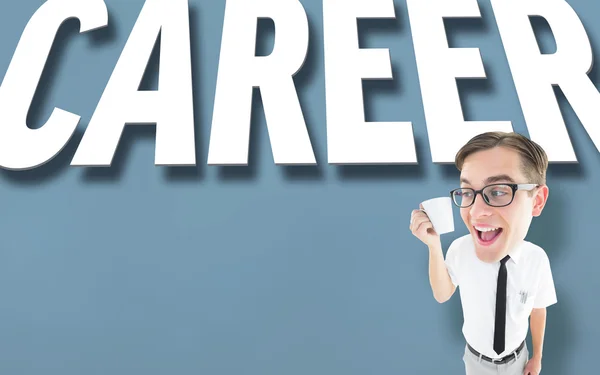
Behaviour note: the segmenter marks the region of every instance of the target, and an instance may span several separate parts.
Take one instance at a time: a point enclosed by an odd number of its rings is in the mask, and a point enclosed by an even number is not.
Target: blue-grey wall
[[[462,374],[464,343],[461,334],[461,309],[457,294],[447,305],[436,304],[429,287],[426,249],[408,230],[410,210],[427,197],[443,195],[457,184],[457,171],[431,162],[405,1],[396,1],[398,20],[360,21],[362,47],[390,47],[396,81],[365,84],[368,121],[412,120],[417,139],[419,166],[341,167],[327,165],[321,0],[303,0],[310,22],[311,40],[307,62],[296,78],[302,105],[319,162],[318,168],[276,167],[273,162],[260,99],[254,101],[250,167],[208,168],[206,161],[225,0],[190,0],[199,168],[175,169],[154,167],[154,131],[151,127],[127,128],[111,169],[87,170],[68,165],[143,4],[143,0],[107,0],[110,27],[79,36],[77,21],[68,21],[61,30],[29,118],[32,127],[42,125],[55,105],[83,116],[77,134],[57,158],[33,172],[0,172],[0,373],[14,375],[170,374],[253,375],[280,374]],[[550,199],[542,217],[535,219],[528,239],[544,247],[551,258],[559,303],[549,309],[543,373],[547,375],[588,374],[595,372],[600,324],[597,228],[600,179],[600,156],[560,90],[556,90],[580,164],[551,166],[549,173]],[[468,120],[513,120],[515,130],[528,134],[489,2],[480,0],[483,19],[448,21],[450,46],[479,47],[490,79],[459,84]],[[24,26],[42,1],[24,0],[3,3],[0,14],[0,72],[3,77]],[[600,5],[587,0],[571,0],[598,52]],[[269,53],[274,35],[272,24],[263,22],[260,29],[260,53]],[[543,50],[551,53],[555,45],[547,25],[535,20]],[[155,88],[157,66],[153,58],[145,87]],[[444,237],[444,245],[467,231],[459,221],[456,232]],[[599,80],[596,67],[591,74],[596,84]]]

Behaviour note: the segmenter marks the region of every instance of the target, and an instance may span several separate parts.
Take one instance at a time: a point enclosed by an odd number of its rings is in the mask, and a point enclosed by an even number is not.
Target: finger
[[[410,216],[421,215],[426,215],[428,214],[424,212],[426,211],[420,210],[413,210],[410,212]]]
[[[424,212],[420,210],[413,210],[413,212],[411,214],[411,220],[413,220],[413,221],[418,218],[428,218],[427,214]]]
[[[427,215],[418,210],[416,210],[411,213],[410,224],[412,225],[418,221],[419,220],[428,219]]]
[[[426,233],[428,229],[432,229],[433,227],[432,223],[430,221],[427,221],[423,222],[417,227],[416,232],[419,233],[424,234]]]
[[[413,217],[413,223],[416,225],[426,221],[430,221],[429,217],[427,215],[417,214]]]
[[[411,227],[415,229],[415,231],[418,230],[419,227],[422,223],[429,222],[431,221],[426,217],[418,216],[419,217],[415,217],[412,222]]]

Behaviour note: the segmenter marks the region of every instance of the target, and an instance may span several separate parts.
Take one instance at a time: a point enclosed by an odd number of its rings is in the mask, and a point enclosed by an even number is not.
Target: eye
[[[502,197],[506,195],[507,193],[505,191],[497,189],[493,189],[495,190],[492,190],[492,196],[495,197]]]
[[[500,198],[512,195],[512,191],[510,186],[506,185],[498,185],[493,187],[489,190],[491,190],[488,194],[493,198]]]
[[[459,190],[455,192],[455,194],[456,196],[468,198],[472,196],[473,195],[471,191],[467,190]]]

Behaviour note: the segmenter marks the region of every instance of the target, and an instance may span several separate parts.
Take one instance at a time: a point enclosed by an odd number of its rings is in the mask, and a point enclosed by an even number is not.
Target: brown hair
[[[466,158],[470,155],[476,152],[491,149],[495,147],[505,147],[510,148],[518,152],[521,158],[522,171],[529,182],[544,185],[546,184],[546,173],[548,165],[548,158],[542,147],[533,141],[518,133],[512,132],[498,132],[488,132],[477,135],[468,141],[457,153],[455,159],[455,164],[459,171],[462,170],[463,164]]]

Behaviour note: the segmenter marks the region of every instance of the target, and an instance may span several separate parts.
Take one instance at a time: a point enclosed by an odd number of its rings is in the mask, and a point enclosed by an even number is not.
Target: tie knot
[[[500,262],[502,263],[500,264],[505,264],[510,258],[509,254],[508,256],[507,254]]]

